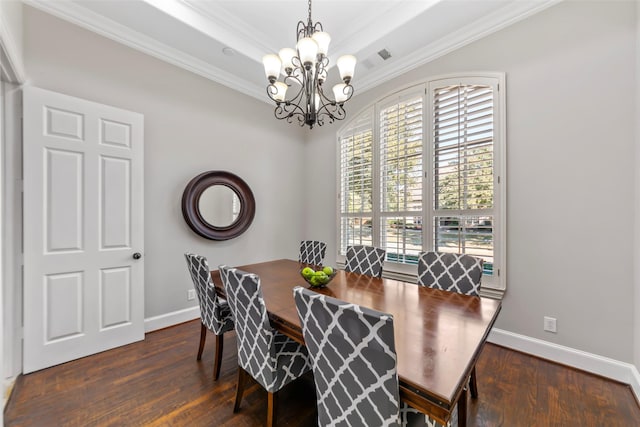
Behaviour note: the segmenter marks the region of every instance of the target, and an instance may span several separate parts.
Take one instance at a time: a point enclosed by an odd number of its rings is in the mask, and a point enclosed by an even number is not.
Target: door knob
[[[133,259],[137,260],[141,258],[143,256],[139,253],[137,252],[133,254]]]

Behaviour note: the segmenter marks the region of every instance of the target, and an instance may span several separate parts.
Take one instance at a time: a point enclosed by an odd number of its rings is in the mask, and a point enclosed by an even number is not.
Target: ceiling
[[[269,101],[266,95],[266,81],[261,60],[265,53],[276,53],[282,47],[295,47],[297,21],[307,20],[308,4],[303,0],[23,0],[25,4],[35,7],[114,40],[261,100]],[[561,0],[313,0],[312,19],[320,22],[332,38],[329,50],[330,65],[342,54],[353,54],[358,58],[353,84],[357,95],[385,81],[545,9]],[[392,55],[386,61],[377,53],[385,48]],[[329,70],[329,83],[338,70]]]

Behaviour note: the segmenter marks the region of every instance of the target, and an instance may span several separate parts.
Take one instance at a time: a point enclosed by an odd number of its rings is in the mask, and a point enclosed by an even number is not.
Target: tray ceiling
[[[307,18],[307,2],[302,0],[82,0],[23,0],[27,4],[134,48],[266,102],[266,81],[261,60],[265,53],[277,53],[281,47],[295,47],[296,23]],[[329,50],[331,65],[341,54],[354,54],[358,59],[353,84],[357,95],[383,82],[556,4],[558,0],[313,0],[312,18],[314,22],[320,21],[332,38]],[[385,61],[378,52],[386,50],[391,56]],[[335,69],[328,74],[338,74]]]

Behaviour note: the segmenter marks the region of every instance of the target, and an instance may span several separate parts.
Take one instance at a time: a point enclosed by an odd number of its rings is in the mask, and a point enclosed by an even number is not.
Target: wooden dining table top
[[[449,420],[454,406],[461,395],[466,396],[466,383],[501,308],[501,301],[489,298],[467,296],[452,292],[437,290],[398,280],[372,277],[340,270],[327,287],[313,290],[319,293],[388,313],[393,314],[396,352],[401,398],[444,424]],[[292,260],[281,259],[273,261],[235,267],[241,270],[259,275],[264,300],[273,327],[302,343],[304,342],[293,294],[293,288],[297,286],[310,287],[298,272],[306,265]],[[211,273],[215,285],[223,295],[220,273],[216,270]]]

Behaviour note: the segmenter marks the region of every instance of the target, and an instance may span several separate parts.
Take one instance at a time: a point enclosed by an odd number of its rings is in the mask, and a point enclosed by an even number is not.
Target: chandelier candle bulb
[[[338,58],[336,63],[338,67],[340,74],[342,80],[348,84],[352,77],[353,77],[356,63],[356,58],[352,55],[345,55]]]
[[[273,54],[268,54],[263,57],[263,64],[265,69],[265,73],[267,78],[271,83],[275,82],[280,74],[281,67],[281,63],[280,59],[277,55]]]
[[[298,41],[297,48],[300,60],[304,65],[308,71],[314,63],[315,65],[318,49],[318,45],[312,38],[306,37]]]
[[[335,101],[338,103],[342,103],[346,101],[348,97],[347,86],[346,84],[342,83],[334,85],[333,90]]]
[[[285,83],[281,82],[275,82],[274,85],[275,86],[277,91],[273,94],[273,98],[278,102],[282,102],[285,100],[286,92],[288,87]]]
[[[331,40],[331,38],[329,34],[325,32],[318,31],[312,34],[312,39],[317,43],[318,47],[318,54],[326,56],[328,52],[328,48]]]
[[[277,55],[272,54],[263,56],[265,73],[268,80],[267,93],[269,97],[276,105],[274,112],[276,119],[286,119],[290,124],[296,119],[299,125],[313,128],[316,124],[320,126],[327,122],[332,123],[336,120],[343,120],[346,116],[344,105],[352,96],[354,92],[351,84],[357,59],[351,55],[340,56],[337,63],[343,83],[334,86],[332,91],[325,92],[323,84],[327,80],[329,67],[328,49],[331,41],[330,35],[325,32],[321,23],[312,21],[311,12],[311,0],[308,0],[308,21],[299,21],[297,25],[296,49],[282,48]],[[282,69],[285,76],[278,82]]]
[[[293,59],[296,55],[296,50],[289,48],[284,48],[279,51],[279,56],[282,62],[282,65],[285,70],[287,74],[290,74],[294,67],[293,63]]]

